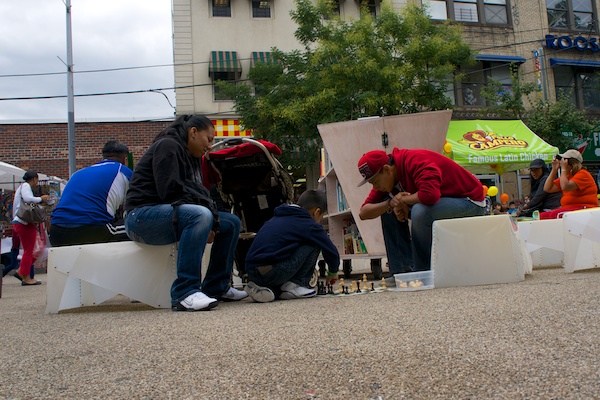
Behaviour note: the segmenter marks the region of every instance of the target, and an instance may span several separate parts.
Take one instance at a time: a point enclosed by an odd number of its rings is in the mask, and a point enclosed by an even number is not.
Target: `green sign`
[[[539,158],[549,164],[558,152],[558,148],[550,145],[535,134],[521,120],[466,120],[462,121],[451,121],[449,127],[446,138],[447,143],[444,147],[444,153],[459,164],[475,174],[486,174],[495,173],[502,174],[506,172],[527,168],[532,160]]]
[[[583,158],[584,162],[589,161],[600,161],[600,132],[594,132],[587,137],[581,134],[577,134],[573,132],[562,132],[563,136],[568,137],[572,140],[572,148],[576,149],[582,153]]]

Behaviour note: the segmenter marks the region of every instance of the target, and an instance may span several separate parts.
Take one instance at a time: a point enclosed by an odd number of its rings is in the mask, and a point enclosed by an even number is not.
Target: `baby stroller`
[[[279,205],[292,202],[294,197],[293,180],[275,157],[282,154],[281,149],[276,145],[267,141],[248,138],[229,138],[215,144],[210,152],[205,155],[203,166],[203,176],[208,186],[221,211],[231,212],[239,217],[241,221],[241,233],[237,248],[235,261],[239,275],[243,281],[247,281],[245,270],[245,258],[254,237],[263,224],[273,216],[274,210]]]

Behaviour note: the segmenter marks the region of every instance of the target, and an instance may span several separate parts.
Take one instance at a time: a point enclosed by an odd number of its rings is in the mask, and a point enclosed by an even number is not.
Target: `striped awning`
[[[209,66],[209,75],[215,72],[230,72],[241,73],[242,71],[241,64],[237,57],[237,52],[233,51],[212,51]]]
[[[276,63],[276,60],[272,57],[271,52],[252,52],[251,59],[251,65],[253,65],[257,63]]]

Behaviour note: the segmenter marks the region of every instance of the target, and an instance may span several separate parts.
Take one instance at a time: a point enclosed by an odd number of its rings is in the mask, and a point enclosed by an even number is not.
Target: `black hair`
[[[327,211],[327,201],[325,193],[323,191],[315,190],[307,190],[302,193],[298,199],[297,204],[304,209],[309,210],[316,208],[320,208],[322,213],[325,214]]]
[[[188,132],[189,128],[194,127],[201,131],[214,127],[210,119],[203,115],[192,114],[194,115],[182,115],[176,118],[172,124],[156,135],[153,141],[154,142],[168,135],[173,135],[177,136],[187,144],[188,138]]]
[[[104,146],[102,150],[102,155],[104,158],[117,157],[129,154],[129,148],[124,144],[116,140],[112,140],[107,142]]]
[[[38,177],[38,173],[36,171],[32,170],[27,170],[23,176],[23,181],[28,182],[32,180],[33,179]]]

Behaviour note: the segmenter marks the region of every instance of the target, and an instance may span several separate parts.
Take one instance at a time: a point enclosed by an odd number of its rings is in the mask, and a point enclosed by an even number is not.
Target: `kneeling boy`
[[[296,204],[283,204],[275,209],[273,218],[266,222],[255,237],[246,257],[246,270],[249,280],[245,290],[256,302],[269,302],[274,300],[276,291],[281,299],[289,299],[313,297],[317,292],[309,286],[320,251],[328,267],[327,284],[333,284],[337,278],[340,259],[339,254],[320,222],[327,206],[325,194],[321,191],[307,190],[299,198]]]

